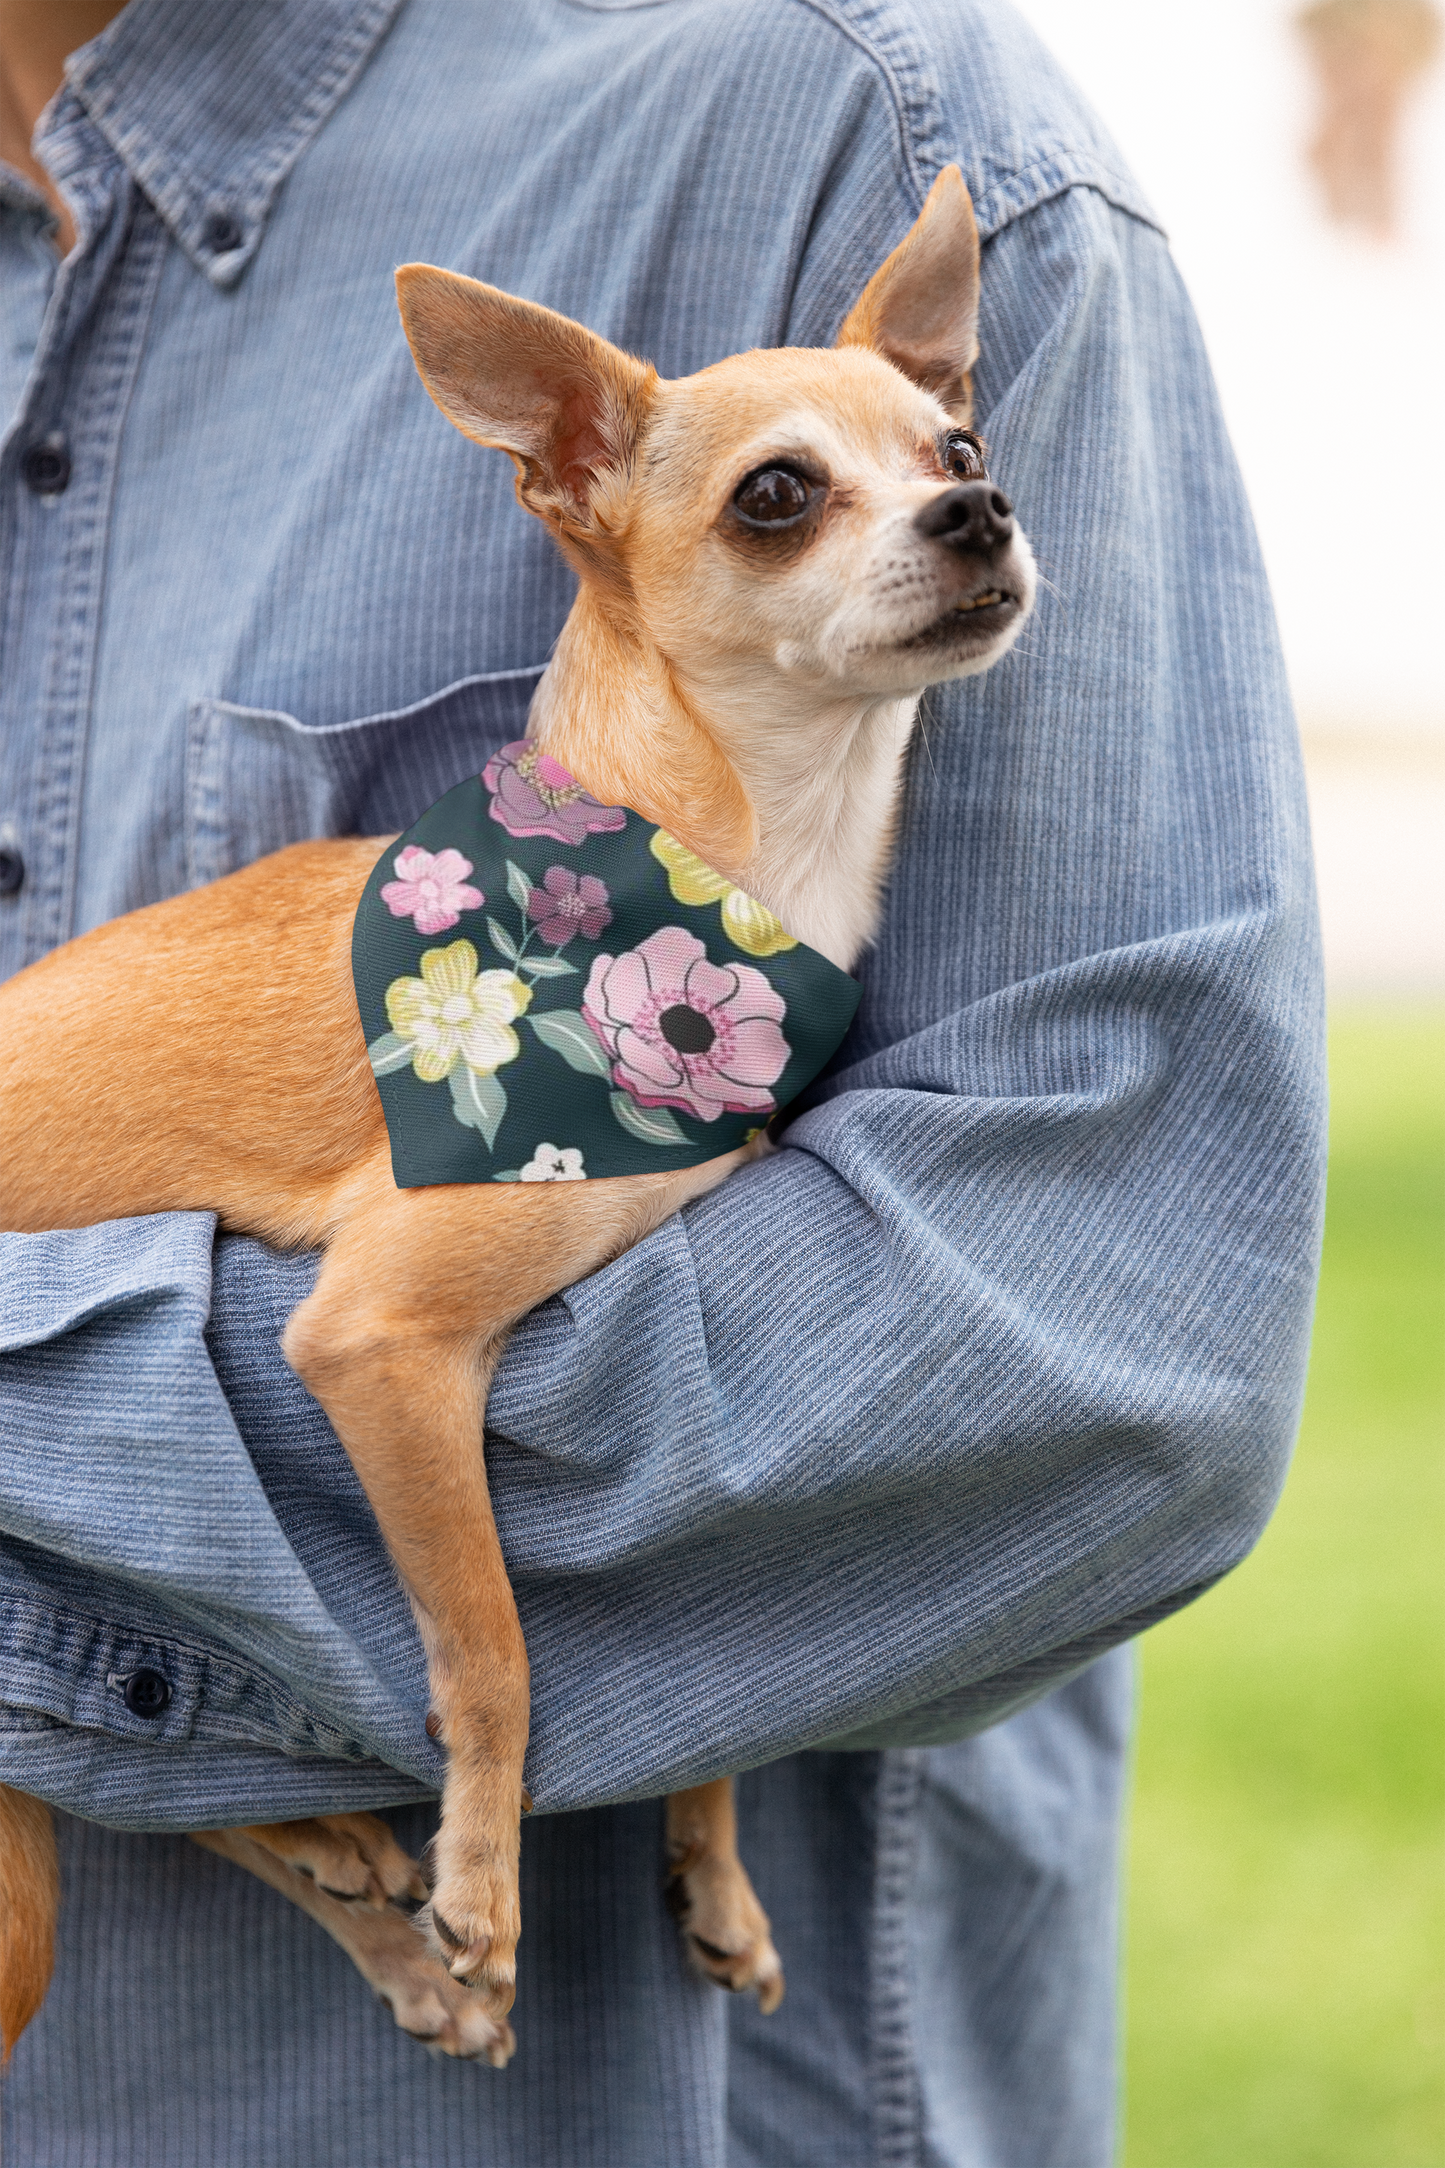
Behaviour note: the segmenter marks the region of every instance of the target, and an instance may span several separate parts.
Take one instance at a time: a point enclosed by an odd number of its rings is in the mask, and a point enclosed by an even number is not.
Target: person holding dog
[[[472,755],[516,739],[570,588],[495,471],[434,419],[390,318],[390,268],[421,256],[552,304],[677,376],[746,346],[825,345],[946,164],[961,164],[985,239],[976,414],[1061,603],[991,677],[934,696],[909,778],[893,882],[853,1034],[756,1183],[731,1182],[522,1325],[496,1376],[487,1462],[533,1666],[533,1792],[526,1838],[517,2056],[506,2076],[421,2057],[307,1920],[169,1832],[386,1805],[413,1850],[439,1779],[418,1640],[349,1468],[275,1345],[314,1268],[180,1215],[5,1241],[0,1487],[8,1657],[0,1779],[72,1809],[57,1983],[4,2082],[5,2139],[24,2160],[206,2161],[1105,2162],[1112,2144],[1117,1835],[1129,1697],[1126,1640],[1241,1557],[1274,1499],[1296,1416],[1319,1223],[1319,993],[1299,775],[1262,576],[1194,328],[1146,203],[1017,21],[985,7],[539,4],[502,20],[438,0],[238,10],[134,0],[45,83],[39,9],[3,8],[6,632],[0,687],[0,943],[10,971],[82,929],[314,833],[369,831],[403,785],[420,811]],[[789,2001],[770,2019],[691,1978],[659,1900],[659,1794],[738,1768],[745,1852],[789,1969]],[[137,1060],[183,1061],[161,1012],[136,1018]]]

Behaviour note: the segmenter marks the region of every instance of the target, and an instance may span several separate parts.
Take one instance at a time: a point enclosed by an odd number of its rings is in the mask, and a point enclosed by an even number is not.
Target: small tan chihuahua
[[[214,1209],[225,1229],[325,1254],[318,1280],[284,1333],[285,1357],[326,1411],[362,1481],[419,1620],[448,1768],[425,1939],[397,1907],[426,1889],[381,1822],[365,1814],[197,1834],[304,1906],[347,1950],[405,2027],[447,2052],[504,2062],[510,2052],[529,1663],[490,1508],[481,1444],[488,1387],[509,1330],[525,1312],[612,1260],[746,1159],[754,1146],[682,1172],[583,1182],[398,1188],[353,994],[350,945],[358,899],[386,838],[300,843],[214,884],[99,927],[0,987],[0,1132],[26,1143],[0,1165],[0,1226],[26,1232],[175,1210]],[[673,382],[561,315],[424,264],[398,273],[401,316],[427,391],[460,431],[514,459],[519,501],[548,524],[581,586],[531,710],[529,733],[603,804],[633,807],[773,911],[791,933],[846,970],[873,933],[905,755],[925,687],[985,670],[1008,650],[1033,604],[1033,559],[969,429],[979,281],[977,229],[959,170],[951,166],[844,322],[835,351],[750,351]],[[692,1957],[710,1977],[776,2005],[783,1978],[766,1919],[737,1856],[730,1779],[668,1801],[669,1873]],[[42,2002],[51,1971],[59,1883],[49,1809],[0,1786],[0,2020],[7,2052]],[[153,1004],[165,1007],[187,1066],[147,1066],[132,1041]],[[84,1069],[52,1057],[81,1030],[98,1057]]]

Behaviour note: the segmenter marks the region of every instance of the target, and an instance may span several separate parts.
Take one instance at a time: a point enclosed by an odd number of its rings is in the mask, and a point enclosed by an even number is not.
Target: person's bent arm
[[[1014,657],[984,679],[931,693],[910,771],[889,905],[846,1056],[769,1158],[518,1327],[492,1390],[488,1468],[533,1663],[532,1794],[548,1808],[655,1792],[816,1742],[895,1743],[952,1737],[996,1718],[1208,1585],[1250,1548],[1276,1497],[1298,1414],[1316,1261],[1322,1180],[1321,1004],[1301,776],[1264,578],[1194,322],[1158,233],[1079,186],[1005,223],[985,247],[978,417],[1050,585]],[[180,1826],[393,1800],[437,1785],[420,1646],[354,1478],[318,1410],[284,1369],[275,1340],[314,1266],[223,1240],[211,1298],[208,1227],[186,1220],[10,1240],[0,1482],[15,1633],[63,1638],[90,1684],[56,1707],[54,1647],[13,1673],[3,1776],[105,1819]],[[800,282],[796,339],[830,336],[826,217]],[[126,1709],[122,1681],[140,1663],[165,1671],[174,1695],[159,1721]],[[137,1541],[116,1524],[129,1496]]]

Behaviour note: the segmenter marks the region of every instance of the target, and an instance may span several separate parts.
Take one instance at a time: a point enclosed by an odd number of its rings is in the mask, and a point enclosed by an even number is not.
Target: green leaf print
[[[604,1078],[610,1077],[611,1069],[609,1058],[579,1011],[554,1010],[542,1015],[528,1017],[526,1021],[543,1043],[556,1052],[578,1073]]]
[[[670,1111],[665,1108],[642,1108],[623,1091],[614,1091],[609,1096],[614,1117],[623,1128],[642,1141],[658,1146],[687,1146],[690,1141],[681,1129]]]
[[[479,1075],[460,1060],[451,1072],[449,1080],[455,1117],[459,1122],[480,1132],[490,1151],[508,1105],[506,1090],[494,1075]]]

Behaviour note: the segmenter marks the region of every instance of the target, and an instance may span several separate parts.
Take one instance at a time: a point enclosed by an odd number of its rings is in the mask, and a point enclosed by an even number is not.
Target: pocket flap
[[[527,669],[469,677],[409,707],[339,724],[313,727],[288,714],[203,698],[189,710],[186,764],[187,877],[192,887],[214,880],[288,844],[318,836],[392,833],[406,828],[449,788],[480,770],[495,749],[524,735],[530,703],[544,665]]]

